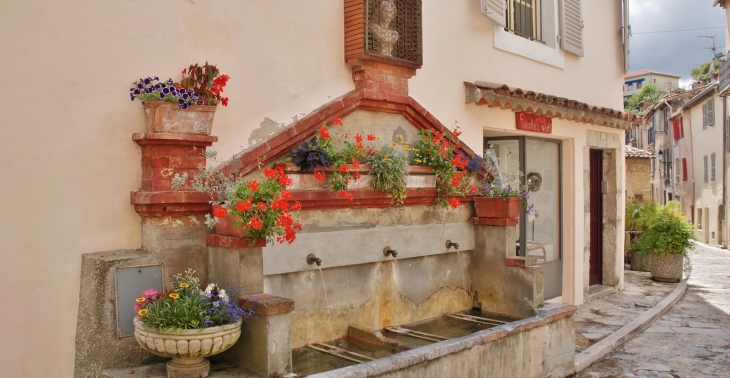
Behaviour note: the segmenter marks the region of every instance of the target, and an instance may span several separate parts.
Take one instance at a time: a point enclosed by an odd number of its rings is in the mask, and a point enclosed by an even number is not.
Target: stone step
[[[103,377],[108,378],[167,378],[165,363],[156,363],[158,364],[145,365],[131,368],[105,371]],[[211,368],[208,378],[264,378],[263,376],[257,375],[226,362],[217,362],[211,361]]]

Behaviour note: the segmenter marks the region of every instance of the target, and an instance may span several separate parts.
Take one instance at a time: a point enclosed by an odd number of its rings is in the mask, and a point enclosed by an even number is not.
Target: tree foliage
[[[641,101],[648,100],[654,102],[658,101],[662,97],[658,90],[655,84],[649,84],[642,87],[641,91],[637,93],[634,93],[631,97],[624,99],[624,108],[626,112],[635,113],[639,112],[638,106]]]
[[[714,62],[713,73],[716,74],[720,71],[719,70],[723,63],[725,55],[724,53],[717,53],[714,58],[710,61],[706,62],[699,66],[691,69],[691,74],[693,78],[698,81],[704,82],[708,82],[710,79],[710,68]]]

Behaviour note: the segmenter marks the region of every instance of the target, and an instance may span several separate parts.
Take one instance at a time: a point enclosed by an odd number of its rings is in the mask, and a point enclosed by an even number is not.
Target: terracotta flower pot
[[[241,237],[246,239],[246,244],[252,247],[262,247],[266,245],[266,239],[260,239],[253,242],[255,243],[250,243],[251,240],[246,236],[243,225],[238,217],[228,213],[224,218],[219,218],[215,228],[217,234],[222,235]]]
[[[210,135],[212,130],[212,126],[215,113],[217,107],[204,105],[191,105],[186,110],[181,109],[177,103],[164,102],[160,101],[151,101],[144,104],[147,132],[160,133],[176,133],[206,135]]]
[[[156,329],[146,328],[140,318],[134,318],[134,325],[135,329],[134,334],[135,338],[142,348],[151,353],[164,357],[173,358],[167,364],[168,377],[185,378],[192,378],[207,377],[210,369],[210,363],[205,357],[220,353],[232,347],[240,337],[242,320],[240,318],[236,323],[214,327],[207,328],[164,332]]]
[[[521,204],[519,197],[509,197],[505,198],[499,197],[478,197],[474,197],[474,203],[477,217],[486,218],[514,218],[519,216]]]
[[[681,254],[659,254],[653,253],[651,256],[651,274],[654,279],[661,282],[678,282],[681,280],[683,273],[683,264],[684,256]]]

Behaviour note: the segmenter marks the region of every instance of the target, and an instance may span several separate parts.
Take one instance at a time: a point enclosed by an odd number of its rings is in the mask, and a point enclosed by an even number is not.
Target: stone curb
[[[620,346],[634,336],[647,328],[654,321],[660,317],[682,298],[687,288],[687,279],[681,281],[670,294],[656,305],[626,325],[575,356],[574,364],[575,373],[582,371]]]

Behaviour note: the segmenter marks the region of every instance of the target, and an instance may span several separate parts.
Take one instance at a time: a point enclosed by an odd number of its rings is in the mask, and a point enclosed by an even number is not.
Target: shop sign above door
[[[552,134],[552,118],[545,116],[543,116],[521,112],[516,112],[516,127],[518,130],[522,130],[543,133]]]

